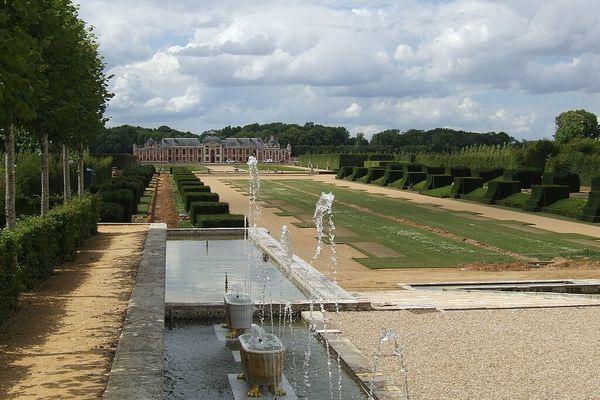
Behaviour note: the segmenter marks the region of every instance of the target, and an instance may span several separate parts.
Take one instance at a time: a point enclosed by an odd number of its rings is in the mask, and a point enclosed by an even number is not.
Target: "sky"
[[[362,131],[367,137],[386,129],[428,129],[443,127],[482,132],[503,131],[519,139],[551,138],[555,131],[554,118],[564,110],[583,109],[600,114],[600,3],[596,0],[447,0],[443,1],[389,0],[356,1],[348,0],[202,0],[80,0],[80,17],[94,28],[110,79],[110,89],[114,94],[107,111],[111,126],[125,124],[153,127],[164,125],[194,133],[257,122],[313,123],[346,127],[353,135]]]

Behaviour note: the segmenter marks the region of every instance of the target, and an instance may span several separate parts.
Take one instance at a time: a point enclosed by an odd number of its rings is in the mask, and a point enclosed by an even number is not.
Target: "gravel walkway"
[[[600,307],[559,309],[468,311],[418,313],[409,311],[357,312],[341,312],[340,321],[343,335],[348,338],[371,360],[375,355],[381,328],[394,329],[398,334],[398,340],[403,349],[409,378],[409,388],[412,400],[475,399],[481,400],[524,399],[532,400],[569,399],[600,399]],[[392,345],[383,342],[379,371],[401,386],[399,359],[394,354]]]

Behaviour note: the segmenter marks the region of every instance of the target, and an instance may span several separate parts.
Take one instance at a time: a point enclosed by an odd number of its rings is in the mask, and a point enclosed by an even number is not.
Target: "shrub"
[[[125,189],[116,189],[118,190],[105,191],[101,192],[101,198],[103,203],[115,203],[121,206],[123,210],[122,218],[120,222],[131,222],[131,217],[136,211],[136,204],[134,196],[131,190]]]
[[[384,176],[386,169],[384,168],[368,168],[368,172],[364,177],[360,179],[366,183],[370,183]]]
[[[451,192],[451,197],[457,198],[464,195],[468,194],[479,188],[483,188],[484,179],[480,177],[455,177],[453,183],[454,183]]]
[[[182,198],[185,205],[186,210],[189,210],[191,202],[197,201],[208,202],[219,202],[219,196],[217,193],[203,192],[188,192],[183,195]]]
[[[404,171],[401,170],[389,169],[385,172],[383,179],[383,186],[387,186],[396,181],[403,178]]]
[[[519,208],[523,209],[526,205],[530,198],[530,194],[524,193],[518,192],[520,193],[515,193],[508,196],[503,199],[495,201],[496,204],[504,206],[511,207]]]
[[[210,214],[206,215],[197,215],[195,222],[195,227],[200,228],[231,228],[244,227],[245,217],[244,215],[234,214]]]
[[[451,185],[454,179],[453,176],[440,174],[441,175],[432,174],[428,174],[426,179],[425,190],[431,190]]]
[[[339,169],[337,174],[336,177],[338,179],[342,179],[352,174],[353,170],[353,167],[351,166],[344,166]]]
[[[411,163],[404,164],[404,166],[403,171],[414,172],[422,172],[424,168],[425,167],[421,164]]]
[[[190,203],[189,213],[191,221],[196,221],[197,215],[216,214],[229,214],[229,204],[221,202],[211,202],[195,201]]]
[[[570,192],[574,193],[578,193],[580,190],[580,179],[578,174],[574,173],[570,173],[546,172],[543,176],[542,183],[545,185],[564,185],[569,186]]]
[[[111,157],[113,166],[116,166],[119,170],[123,170],[136,164],[136,157],[131,154],[124,154],[120,153],[116,154],[108,153],[101,153],[99,154],[93,154],[93,156],[98,157]]]
[[[471,169],[467,167],[456,166],[454,167],[451,166],[446,169],[446,174],[450,175],[454,177],[467,177],[471,175]]]
[[[427,179],[427,174],[424,172],[411,172],[405,171],[403,177],[404,182],[403,183],[403,188],[409,188],[418,183],[423,181]]]
[[[98,198],[89,196],[84,198],[77,198],[67,205],[59,206],[52,210],[44,217],[38,216],[31,217],[18,221],[16,228],[12,231],[5,229],[0,232],[0,324],[4,321],[14,309],[20,291],[25,287],[30,288],[37,282],[50,274],[55,266],[63,261],[74,258],[77,248],[87,237],[96,232],[96,228],[98,212]]]
[[[591,181],[591,191],[600,191],[600,176],[595,176],[597,177],[593,177]]]
[[[429,176],[429,174],[434,175],[441,175],[445,173],[445,168],[443,167],[427,166],[424,168],[424,172],[426,172]]]
[[[554,203],[559,200],[569,198],[569,187],[561,185],[534,185],[532,188],[532,193],[524,209],[528,211],[540,211],[542,207],[546,207]]]
[[[583,210],[582,215],[578,218],[585,221],[596,222],[600,222],[600,191],[591,191],[588,196],[588,200]]]
[[[506,181],[520,181],[523,188],[530,188],[534,185],[540,185],[542,182],[542,170],[537,168],[520,168],[518,169],[513,169],[505,171],[503,176]]]
[[[502,176],[505,170],[504,168],[484,168],[480,169],[473,169],[472,172],[472,176],[481,178],[486,182],[495,178]]]
[[[195,185],[182,185],[179,189],[180,192],[182,196],[190,192],[204,192],[206,193],[211,191],[210,186],[206,186],[197,184]]]
[[[515,193],[520,193],[521,189],[521,181],[489,181],[488,184],[488,188],[484,197],[486,202],[493,203],[494,201],[503,199]]]
[[[101,221],[106,222],[122,222],[124,217],[124,209],[120,204],[112,202],[104,202],[103,200],[100,210],[100,217]]]
[[[355,181],[360,178],[366,175],[368,171],[368,169],[363,167],[353,167],[353,171],[351,175],[347,176],[345,179],[353,181]]]

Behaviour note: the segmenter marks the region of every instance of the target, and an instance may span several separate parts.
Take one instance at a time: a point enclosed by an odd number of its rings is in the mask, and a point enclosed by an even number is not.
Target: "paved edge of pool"
[[[164,377],[164,345],[165,279],[166,247],[167,225],[162,223],[152,223],[148,232],[141,260],[129,304],[126,317],[119,341],[106,389],[103,398],[108,400],[139,399],[155,400],[163,399],[164,395],[163,383]]]

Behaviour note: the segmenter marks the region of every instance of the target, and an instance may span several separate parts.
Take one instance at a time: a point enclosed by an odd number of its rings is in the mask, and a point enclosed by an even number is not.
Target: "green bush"
[[[403,175],[403,188],[410,188],[414,185],[427,179],[427,174],[424,172],[413,172],[405,171]]]
[[[569,186],[570,192],[574,193],[578,193],[580,190],[580,179],[578,174],[572,173],[546,172],[543,176],[542,183],[545,185],[564,185]]]
[[[409,172],[423,172],[424,167],[422,164],[412,163],[405,163],[404,166],[403,170]]]
[[[519,181],[489,181],[488,184],[488,188],[484,197],[485,202],[493,203],[494,201],[501,200],[511,195],[516,193],[520,193],[522,183]]]
[[[30,288],[36,283],[48,276],[61,261],[74,259],[77,248],[85,239],[96,232],[96,228],[98,213],[98,201],[97,197],[88,196],[83,198],[77,198],[67,205],[59,206],[52,210],[44,217],[38,216],[31,217],[18,221],[16,228],[12,231],[5,229],[0,232],[0,325],[10,314],[16,305],[19,292],[24,288]]]
[[[100,208],[100,220],[104,222],[122,222],[124,219],[124,211],[123,207],[119,204],[114,202],[105,202],[103,201]]]
[[[591,191],[600,191],[600,176],[596,176],[591,179]]]
[[[509,181],[520,181],[522,184],[522,188],[526,189],[530,188],[534,185],[540,185],[542,182],[542,170],[537,168],[519,168],[517,169],[506,170],[504,173],[504,180]]]
[[[338,170],[345,166],[363,166],[364,161],[368,160],[368,154],[303,154],[298,157],[298,160],[301,166],[308,167],[316,167],[333,170]]]
[[[583,210],[582,215],[578,218],[585,221],[596,222],[600,222],[600,191],[591,191],[588,196],[588,200]]]
[[[118,204],[122,207],[123,211],[122,218],[120,222],[131,222],[131,216],[137,212],[135,199],[132,191],[127,189],[115,189],[117,190],[106,191],[100,192],[101,198],[103,203],[114,203]]]
[[[503,168],[482,168],[480,169],[473,169],[472,172],[472,176],[481,178],[486,182],[493,179],[498,177],[503,176],[505,169]]]
[[[200,228],[244,228],[245,217],[244,215],[234,214],[209,214],[207,215],[197,215],[195,222],[195,227]]]
[[[425,172],[429,175],[441,175],[445,173],[445,168],[443,167],[431,166],[427,166],[424,168],[424,172]]]
[[[387,169],[385,173],[383,179],[383,186],[387,186],[394,182],[403,178],[404,173],[405,172],[401,170]]]
[[[450,175],[454,177],[467,177],[471,175],[471,169],[467,167],[457,166],[451,166],[447,168],[446,169],[446,174]]]
[[[213,202],[219,202],[219,197],[218,193],[202,192],[188,192],[183,195],[182,198],[185,205],[186,210],[189,210],[191,202],[197,201],[208,202],[208,201]]]
[[[196,221],[196,217],[199,215],[214,214],[229,214],[229,204],[222,202],[213,202],[195,201],[190,203],[189,212],[191,222],[192,221]]]
[[[336,177],[338,179],[342,179],[352,174],[353,170],[353,167],[351,166],[344,166],[339,169],[337,174]]]
[[[206,186],[197,184],[198,185],[182,185],[179,189],[179,191],[182,196],[186,194],[186,193],[195,192],[202,192],[206,193],[211,191],[211,190],[210,186]]]
[[[533,185],[531,195],[524,209],[528,211],[540,211],[542,207],[546,207],[554,203],[559,200],[569,198],[569,187],[562,185]]]
[[[394,159],[394,155],[392,154],[369,154],[368,159],[370,161],[393,161]]]
[[[353,171],[351,175],[347,176],[345,179],[353,181],[355,181],[360,178],[366,175],[368,171],[368,169],[363,167],[353,167]]]
[[[368,168],[367,174],[360,180],[366,183],[370,183],[384,176],[386,169],[384,168]]]
[[[426,179],[425,190],[432,190],[451,185],[454,181],[454,177],[450,175],[438,174],[440,175],[434,174],[428,174]]]
[[[453,183],[454,183],[451,192],[451,197],[457,198],[470,193],[479,188],[482,188],[484,183],[484,179],[480,177],[455,177]]]
[[[98,157],[111,157],[113,166],[116,166],[119,170],[123,170],[127,168],[135,165],[136,161],[136,157],[131,154],[93,154],[93,156]]]

